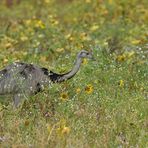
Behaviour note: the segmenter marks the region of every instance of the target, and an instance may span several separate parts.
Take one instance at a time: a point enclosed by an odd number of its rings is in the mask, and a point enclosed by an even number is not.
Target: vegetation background
[[[148,0],[64,0],[0,0],[0,66],[1,70],[5,66],[15,61],[20,61],[31,62],[61,73],[68,71],[73,66],[73,62],[77,53],[82,49],[93,49],[94,55],[97,61],[88,61],[84,59],[80,72],[72,79],[61,84],[55,84],[50,88],[25,101],[23,105],[18,109],[14,111],[11,100],[4,97],[0,99],[0,147],[11,147],[15,148],[36,147],[55,147],[60,148],[64,147],[71,148],[90,148],[131,147],[144,148],[148,147],[148,83],[147,78],[148,70],[147,66],[148,50]]]

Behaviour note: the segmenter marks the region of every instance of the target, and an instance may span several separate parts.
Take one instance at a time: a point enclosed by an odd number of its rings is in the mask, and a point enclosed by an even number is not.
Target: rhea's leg
[[[19,93],[17,94],[15,94],[13,98],[14,104],[14,105],[16,108],[19,107],[19,106],[22,102],[24,99],[24,95]]]

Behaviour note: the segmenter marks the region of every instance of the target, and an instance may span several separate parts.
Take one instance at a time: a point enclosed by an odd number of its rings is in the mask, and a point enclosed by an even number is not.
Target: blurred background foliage
[[[69,51],[75,51],[79,50],[83,48],[89,49],[90,47],[95,48],[96,46],[100,46],[109,50],[110,53],[115,52],[113,53],[123,54],[123,52],[128,51],[134,50],[134,52],[146,52],[147,48],[147,38],[148,34],[147,29],[148,22],[147,24],[148,17],[147,4],[146,0],[141,1],[135,0],[128,1],[124,0],[119,1],[117,0],[81,0],[77,1],[73,0],[37,0],[39,1],[31,0],[32,1],[26,0],[2,0],[0,7],[0,20],[1,18],[0,27],[2,28],[0,32],[0,38],[1,42],[0,45],[2,53],[5,52],[13,52],[12,56],[19,57],[19,56],[24,57],[29,53],[34,55],[39,54],[48,56],[52,59],[51,53],[52,55],[53,51],[58,57],[56,50],[60,54]],[[19,54],[16,53],[19,51]],[[15,50],[13,53],[14,48]]]

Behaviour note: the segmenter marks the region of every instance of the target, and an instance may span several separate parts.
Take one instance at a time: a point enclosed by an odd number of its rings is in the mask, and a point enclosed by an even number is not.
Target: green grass
[[[0,147],[59,147],[72,147],[76,148],[83,147],[89,148],[128,147],[135,147],[144,148],[148,147],[147,139],[148,139],[147,131],[148,121],[148,96],[147,92],[148,88],[147,77],[148,72],[147,65],[147,38],[148,34],[147,30],[148,26],[147,19],[148,21],[147,0],[142,0],[141,2],[124,0],[125,1],[112,0],[108,1],[88,0],[71,1],[65,0],[60,1],[56,0],[39,0],[39,2],[26,0],[17,5],[7,8],[4,3],[0,5],[0,67],[1,69],[8,64],[18,60],[30,63],[31,62],[48,68],[54,71],[62,73],[69,71],[73,65],[76,54],[82,49],[93,49],[94,55],[97,61],[88,61],[82,65],[81,69],[75,77],[70,80],[60,84],[54,84],[48,89],[30,98],[24,102],[20,108],[14,110],[11,98],[3,97],[0,98]],[[68,95],[65,100],[60,99],[62,93]],[[90,93],[85,89],[91,85]]]

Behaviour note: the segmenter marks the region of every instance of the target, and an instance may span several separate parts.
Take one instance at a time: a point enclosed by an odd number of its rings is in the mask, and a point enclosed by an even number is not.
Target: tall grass
[[[73,65],[75,59],[76,53],[82,49],[93,49],[93,51],[96,61],[84,61],[78,74],[72,79],[61,84],[54,84],[48,89],[30,98],[23,103],[21,107],[17,109],[13,109],[12,100],[8,97],[0,97],[0,147],[96,147],[142,147],[144,148],[148,146],[147,139],[147,118],[148,116],[147,111],[148,107],[147,98],[147,37],[148,34],[147,29],[148,26],[147,21],[148,17],[146,0],[138,1],[119,1],[115,0],[103,1],[93,0],[66,1],[51,0],[37,1],[32,1],[21,1],[21,3],[8,8],[2,3],[0,7],[0,66],[1,68],[14,61],[20,61],[31,62],[48,68],[54,71],[63,73],[68,71]]]

